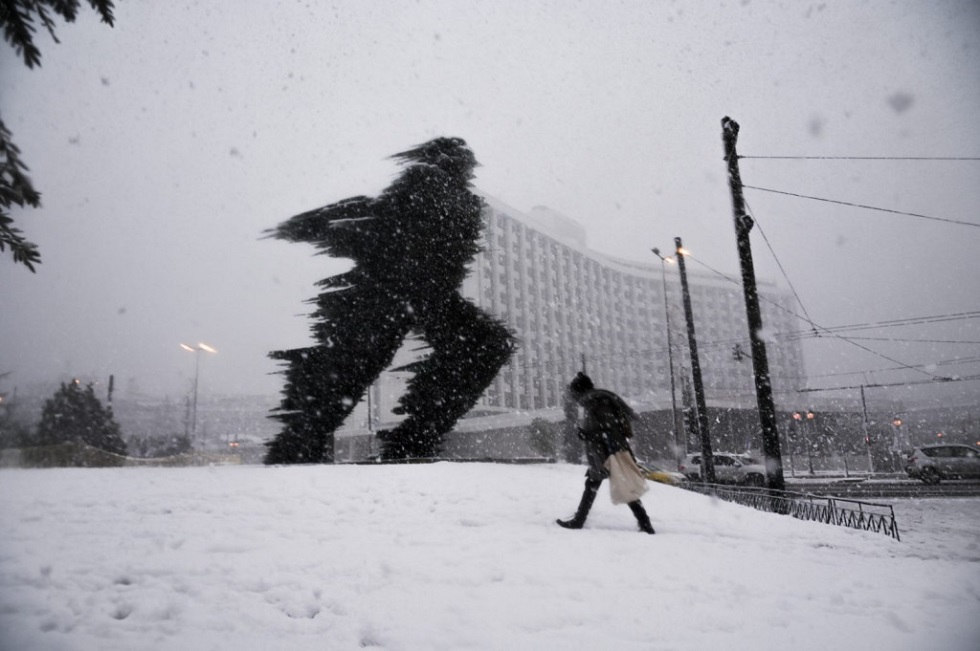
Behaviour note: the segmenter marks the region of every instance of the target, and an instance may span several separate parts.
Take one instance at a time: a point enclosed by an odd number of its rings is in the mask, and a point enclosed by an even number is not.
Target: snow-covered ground
[[[895,501],[903,540],[759,512],[656,483],[644,499],[658,533],[654,537],[638,533],[627,508],[611,504],[604,486],[585,530],[568,532],[553,523],[573,510],[582,488],[582,467],[439,463],[434,465],[0,470],[0,648],[7,650],[335,650],[369,648],[400,650],[517,649],[521,650],[856,649],[975,651],[980,643],[980,499],[958,499],[952,508],[965,517],[928,518],[940,501]]]

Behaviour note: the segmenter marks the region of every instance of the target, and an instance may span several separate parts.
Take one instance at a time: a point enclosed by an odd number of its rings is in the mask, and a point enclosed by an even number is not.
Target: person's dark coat
[[[591,389],[579,397],[578,401],[584,410],[584,417],[579,426],[579,437],[584,441],[588,465],[587,475],[593,480],[601,480],[609,476],[603,464],[610,455],[630,448],[628,440],[629,423],[638,416],[635,411],[613,392],[601,389]]]

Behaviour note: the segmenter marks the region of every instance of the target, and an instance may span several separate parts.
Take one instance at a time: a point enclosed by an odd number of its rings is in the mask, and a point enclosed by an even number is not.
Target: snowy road
[[[955,498],[892,498],[875,500],[879,503],[891,504],[894,508],[903,544],[914,549],[924,557],[932,557],[938,554],[947,554],[952,558],[980,564],[980,497],[959,497]]]
[[[937,485],[926,485],[920,481],[902,480],[809,481],[805,480],[795,480],[787,481],[787,490],[798,492],[807,492],[816,494],[857,499],[888,498],[963,497],[980,497],[980,481],[945,481]]]

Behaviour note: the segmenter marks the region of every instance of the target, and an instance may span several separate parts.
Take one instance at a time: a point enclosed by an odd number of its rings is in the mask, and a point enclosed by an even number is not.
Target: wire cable
[[[800,296],[785,270],[779,258],[776,254],[764,231],[760,222],[748,204],[743,198],[748,214],[752,216],[753,221],[758,228],[761,235],[783,276],[790,288],[805,316],[807,321],[813,322]]]
[[[937,383],[945,383],[971,381],[980,380],[980,375],[973,375],[959,378],[939,378],[927,380],[885,383],[867,383],[863,384],[837,387],[815,388],[801,388],[796,391],[800,393],[832,391],[868,388],[878,388],[900,386],[906,386]]]
[[[909,343],[922,343],[945,344],[957,344],[980,345],[980,340],[954,340],[932,339],[918,339],[891,337],[877,337],[855,336],[850,336],[851,339],[859,340],[882,341]]]
[[[743,188],[795,197],[865,209],[920,218],[923,219],[968,226],[976,227],[980,228],[980,223],[977,223],[932,216],[916,213],[901,211],[856,203],[830,199],[754,186],[746,185],[743,184]]]
[[[739,155],[738,159],[763,159],[786,160],[877,160],[900,161],[980,161],[980,157],[909,157],[887,156],[777,156],[769,156]]]
[[[869,373],[877,373],[901,370],[905,370],[905,367],[891,367],[891,368],[857,371],[830,373],[809,376],[814,378],[829,377],[836,377]],[[974,364],[980,361],[980,356],[972,356],[974,357],[960,358],[947,360],[926,364],[917,365],[922,367],[931,366],[952,366],[964,364]]]
[[[857,331],[866,330],[885,329],[895,327],[901,327],[931,323],[937,323],[973,319],[980,317],[980,311],[967,312],[892,320],[859,324],[832,326],[821,328],[824,332]],[[788,333],[785,337],[802,339],[814,336],[810,329],[793,333]]]
[[[779,308],[798,318],[807,322],[817,331],[824,331],[836,338],[841,340],[869,353],[913,371],[927,375],[933,378],[942,379],[942,376],[938,375],[905,363],[889,356],[876,351],[866,346],[851,340],[839,334],[832,332],[780,305],[774,301],[768,301]],[[713,272],[730,281],[740,285],[737,281],[712,268],[705,263],[686,253],[686,257],[691,259]]]

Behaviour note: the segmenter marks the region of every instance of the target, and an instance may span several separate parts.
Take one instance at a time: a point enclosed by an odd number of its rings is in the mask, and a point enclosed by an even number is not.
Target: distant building
[[[462,292],[486,310],[507,322],[516,332],[521,343],[511,363],[504,368],[480,401],[481,407],[528,411],[560,407],[566,383],[584,366],[598,385],[615,390],[641,408],[662,409],[670,406],[670,374],[663,288],[665,276],[671,328],[670,332],[678,403],[691,367],[678,269],[673,265],[666,267],[651,253],[649,262],[633,262],[610,257],[588,249],[584,229],[577,222],[541,206],[525,214],[488,196],[484,247]],[[752,408],[755,400],[750,344],[742,289],[738,281],[694,269],[690,260],[687,266],[703,378],[709,406]],[[799,341],[777,338],[777,334],[799,330],[801,324],[790,314],[790,295],[771,284],[758,283],[773,390],[795,391],[805,383],[802,352]]]

